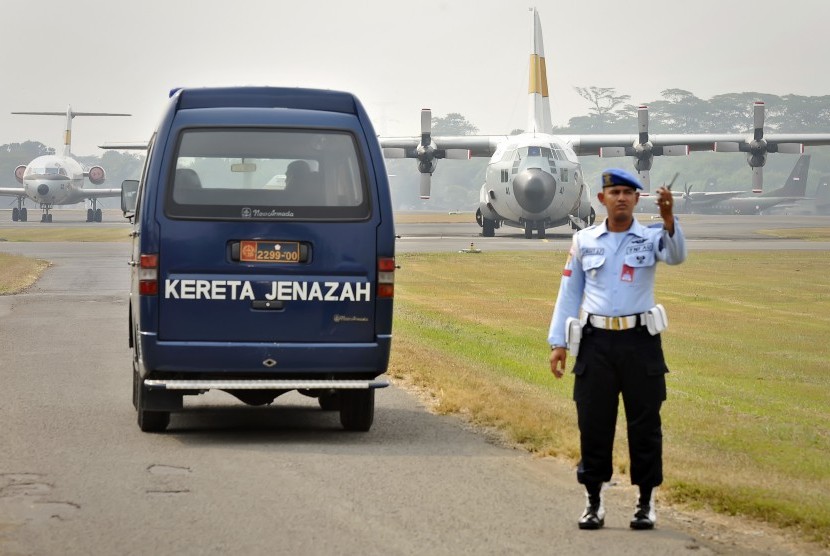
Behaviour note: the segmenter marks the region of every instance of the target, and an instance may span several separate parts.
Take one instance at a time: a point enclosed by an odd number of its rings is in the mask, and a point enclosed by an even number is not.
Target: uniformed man
[[[609,169],[602,174],[602,189],[597,198],[607,208],[607,220],[575,233],[563,274],[548,336],[551,372],[558,378],[562,378],[566,361],[566,322],[570,317],[574,336],[582,335],[574,368],[574,399],[576,403],[581,449],[576,478],[587,490],[587,506],[578,523],[580,529],[600,529],[604,524],[603,485],[612,478],[612,452],[620,393],[623,399],[628,430],[631,483],[639,486],[639,497],[630,526],[635,529],[653,529],[655,522],[654,489],[662,483],[662,437],[660,408],[666,397],[665,375],[668,371],[664,360],[659,332],[661,306],[655,308],[654,287],[656,263],[680,264],[686,257],[685,241],[677,219],[673,215],[673,196],[665,187],[658,189],[656,198],[663,224],[645,227],[632,217],[642,188],[636,176],[621,169]]]

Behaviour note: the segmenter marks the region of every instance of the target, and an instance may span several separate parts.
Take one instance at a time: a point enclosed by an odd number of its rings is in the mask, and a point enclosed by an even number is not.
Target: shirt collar
[[[610,232],[607,227],[607,217],[602,223],[587,229],[586,232],[589,232],[594,238],[598,238]],[[635,218],[633,221],[631,226],[626,233],[639,237],[645,237],[645,227]]]

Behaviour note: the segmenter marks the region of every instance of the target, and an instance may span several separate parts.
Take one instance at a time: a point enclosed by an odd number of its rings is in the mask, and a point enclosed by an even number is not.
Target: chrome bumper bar
[[[223,390],[313,390],[344,389],[370,389],[383,388],[389,386],[388,382],[381,380],[249,380],[185,380],[171,379],[169,380],[145,380],[144,384],[148,389],[171,390],[208,390],[212,389]]]

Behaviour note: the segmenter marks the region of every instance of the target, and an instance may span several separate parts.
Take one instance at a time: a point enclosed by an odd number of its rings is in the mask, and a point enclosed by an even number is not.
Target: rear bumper
[[[277,380],[283,378],[300,379],[335,378],[339,375],[345,378],[374,378],[387,370],[391,344],[391,335],[378,336],[377,342],[348,344],[338,343],[254,343],[168,342],[158,341],[155,334],[139,333],[140,372],[143,378],[153,372],[178,373],[177,378],[186,378],[189,373],[195,377],[210,374],[211,378],[232,380],[243,379],[248,375]]]
[[[382,380],[244,380],[187,380],[166,379],[162,380],[145,380],[144,385],[151,390],[208,390],[212,389],[223,390],[336,390],[372,389],[388,387],[389,383]]]

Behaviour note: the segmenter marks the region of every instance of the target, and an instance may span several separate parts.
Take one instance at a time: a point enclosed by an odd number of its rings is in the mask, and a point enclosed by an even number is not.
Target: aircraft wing
[[[748,191],[727,191],[725,192],[692,192],[688,194],[691,201],[697,205],[710,204],[729,199],[735,197],[744,195],[748,193]]]
[[[25,189],[21,187],[0,187],[0,196],[25,196]]]
[[[89,199],[107,197],[120,197],[122,192],[121,188],[101,189],[92,189],[84,188],[79,191],[83,193],[84,197]]]
[[[745,134],[649,134],[648,141],[655,147],[685,146],[691,151],[749,152],[753,136]],[[578,156],[603,155],[602,150],[615,147],[632,147],[641,141],[637,134],[599,134],[595,135],[565,135],[560,137],[569,142]],[[808,133],[800,134],[764,134],[768,152],[789,152],[784,145],[797,144],[805,146],[815,146],[830,145],[830,134]]]
[[[107,150],[147,150],[149,143],[145,141],[143,142],[115,142],[105,143],[99,146],[99,148]]]
[[[431,136],[431,145],[438,152],[436,158],[463,158],[459,156],[443,156],[448,151],[469,151],[466,157],[491,157],[500,143],[506,140],[508,136],[472,136]],[[418,158],[417,148],[422,145],[422,138],[414,135],[409,137],[380,137],[379,141],[385,155],[391,158]]]

